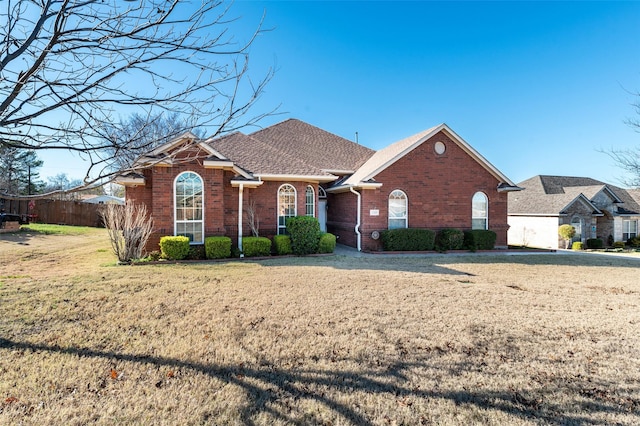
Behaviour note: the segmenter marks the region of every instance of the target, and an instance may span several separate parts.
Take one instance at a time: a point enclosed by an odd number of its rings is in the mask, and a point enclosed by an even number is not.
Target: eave
[[[515,185],[511,185],[503,183],[500,183],[497,188],[498,193],[499,192],[515,192],[524,190],[526,188],[519,187]]]
[[[317,182],[331,182],[336,180],[339,176],[331,175],[307,175],[285,174],[259,174],[257,173],[253,175],[261,180],[268,181],[294,181]]]
[[[352,185],[350,184],[344,185],[340,185],[333,187],[324,189],[328,193],[337,193],[348,192],[351,188],[356,189],[377,189],[383,186],[383,184],[379,182],[373,183],[361,183]]]
[[[245,188],[255,188],[262,185],[264,183],[263,181],[255,180],[236,179],[232,179],[231,182],[231,186],[235,188],[242,186]]]
[[[119,176],[114,179],[115,183],[122,185],[126,187],[139,186],[144,186],[145,184],[145,178],[141,176]]]

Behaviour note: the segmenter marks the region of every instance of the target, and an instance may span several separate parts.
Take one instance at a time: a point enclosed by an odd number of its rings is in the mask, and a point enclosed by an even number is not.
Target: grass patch
[[[33,232],[41,234],[50,235],[84,235],[90,232],[95,228],[79,226],[58,225],[50,224],[46,224],[33,223],[26,225],[22,225],[20,229],[21,232]]]
[[[278,258],[256,261],[102,267],[115,257],[100,250],[109,246],[105,231],[98,230],[85,236],[34,236],[26,247],[0,243],[0,277],[9,277],[0,288],[0,418],[2,424],[325,424],[636,424],[640,411],[640,335],[640,284],[636,278],[638,260],[577,254],[520,256],[342,257]],[[23,262],[7,261],[18,256]]]

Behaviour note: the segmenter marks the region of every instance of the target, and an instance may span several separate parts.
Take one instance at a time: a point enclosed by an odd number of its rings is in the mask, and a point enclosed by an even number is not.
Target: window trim
[[[282,185],[278,188],[277,195],[277,208],[276,212],[277,216],[277,234],[282,235],[286,234],[286,218],[285,220],[285,224],[281,225],[280,222],[280,217],[295,217],[297,214],[297,189],[292,185],[287,183]],[[293,195],[293,215],[287,215],[281,216],[279,213],[281,209],[281,201],[280,197],[281,195],[281,191],[287,187],[291,188]]]
[[[408,206],[409,206],[407,194],[403,191],[399,189],[395,189],[390,192],[388,197],[387,214],[387,229],[399,229],[408,228]],[[391,208],[390,204],[392,199],[404,199],[404,217],[391,217]],[[391,220],[397,221],[404,220],[404,226],[396,227],[390,227]],[[401,198],[397,197],[401,193]],[[396,195],[394,198],[394,193]]]
[[[634,238],[638,236],[638,220],[630,219],[623,219],[622,222],[622,240],[626,242],[627,241],[632,238]],[[635,232],[631,232],[630,226],[624,226],[627,225],[631,225],[632,223],[635,224]],[[626,233],[627,237],[625,239],[625,235]],[[630,235],[635,234],[632,236]]]
[[[197,245],[204,244],[204,238],[205,208],[204,181],[201,175],[192,171],[185,171],[180,173],[175,177],[173,185],[173,202],[174,236],[183,235],[185,234],[178,234],[178,224],[195,223],[200,223],[200,241],[195,241],[195,235],[193,241],[190,240],[189,245]],[[197,220],[178,220],[178,205],[177,200],[178,196],[177,189],[177,185],[179,178],[187,174],[192,174],[198,178],[200,182],[201,198],[200,208],[201,212],[201,219]]]
[[[473,194],[472,198],[471,215],[471,226],[472,230],[489,230],[489,199],[487,195],[482,191],[478,191]],[[482,196],[484,203],[484,216],[475,216],[476,209],[474,208],[475,200],[477,196]],[[473,222],[478,220],[484,220],[484,228],[476,228]]]
[[[305,212],[306,216],[316,217],[316,207],[315,192],[313,186],[309,185],[307,185],[305,189]],[[311,203],[309,203],[309,195],[311,195]],[[313,213],[309,214],[309,210],[310,206],[312,212]],[[309,192],[310,189],[310,194]]]

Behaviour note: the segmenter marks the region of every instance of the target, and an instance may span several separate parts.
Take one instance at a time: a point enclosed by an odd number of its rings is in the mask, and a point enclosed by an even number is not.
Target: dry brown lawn
[[[353,258],[334,256],[235,262],[116,266],[103,230],[77,236],[43,235],[0,236],[0,424],[328,424],[341,425],[354,424],[640,424],[640,261],[633,259],[574,255],[385,257]]]

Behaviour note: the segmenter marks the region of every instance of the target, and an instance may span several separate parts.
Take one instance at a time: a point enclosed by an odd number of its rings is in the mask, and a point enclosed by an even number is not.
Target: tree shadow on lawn
[[[566,407],[546,401],[546,393],[552,398],[557,389],[545,391],[536,391],[534,396],[511,388],[503,391],[442,391],[436,388],[430,390],[411,387],[403,373],[410,368],[444,369],[436,365],[430,365],[425,362],[396,362],[383,372],[377,371],[360,372],[278,368],[264,361],[259,368],[248,368],[242,365],[234,366],[223,366],[184,361],[180,359],[120,353],[85,348],[18,342],[0,338],[0,349],[58,353],[74,356],[100,358],[112,361],[122,361],[154,366],[185,369],[204,374],[244,390],[249,403],[244,405],[240,414],[242,424],[255,424],[254,420],[262,414],[270,415],[271,421],[282,421],[294,424],[307,424],[311,422],[324,422],[321,418],[307,418],[300,420],[307,413],[295,412],[296,408],[289,405],[287,401],[306,400],[319,402],[336,417],[348,423],[363,425],[372,424],[374,419],[369,418],[357,408],[343,403],[327,394],[345,394],[358,391],[375,396],[393,398],[400,404],[404,398],[435,399],[452,401],[455,405],[472,405],[484,410],[496,410],[524,420],[542,421],[558,424],[601,424],[600,420],[592,418],[588,414],[629,414],[640,410],[640,399],[627,398],[623,402],[606,390],[606,384],[596,388],[590,380],[589,386],[569,385],[574,396],[584,399],[579,414],[566,412]],[[455,368],[462,371],[478,366],[461,363]],[[461,374],[461,371],[449,372],[449,374]],[[389,413],[389,418],[393,420],[393,413]]]
[[[507,264],[537,266],[563,266],[580,267],[584,266],[597,267],[616,267],[637,269],[640,265],[639,260],[593,256],[587,256],[576,254],[557,254],[509,255],[499,254],[493,255],[476,255],[471,253],[463,255],[446,255],[448,254],[410,256],[392,255],[394,256],[376,255],[355,257],[340,255],[316,257],[301,257],[269,258],[258,260],[244,260],[267,267],[272,266],[323,266],[337,269],[358,270],[397,271],[432,274],[440,274],[460,276],[474,276],[474,274],[458,270],[447,265],[472,264]]]
[[[357,257],[341,256],[308,257],[300,257],[270,258],[258,260],[246,260],[246,262],[256,263],[263,267],[280,266],[310,266],[349,270],[367,270],[422,273],[427,274],[440,274],[462,276],[474,276],[473,274],[446,267],[436,262],[413,257],[409,258],[394,257],[390,258],[380,257]]]
[[[6,243],[22,245],[29,245],[29,241],[37,236],[38,234],[33,232],[17,231],[16,232],[0,233],[0,243]]]

